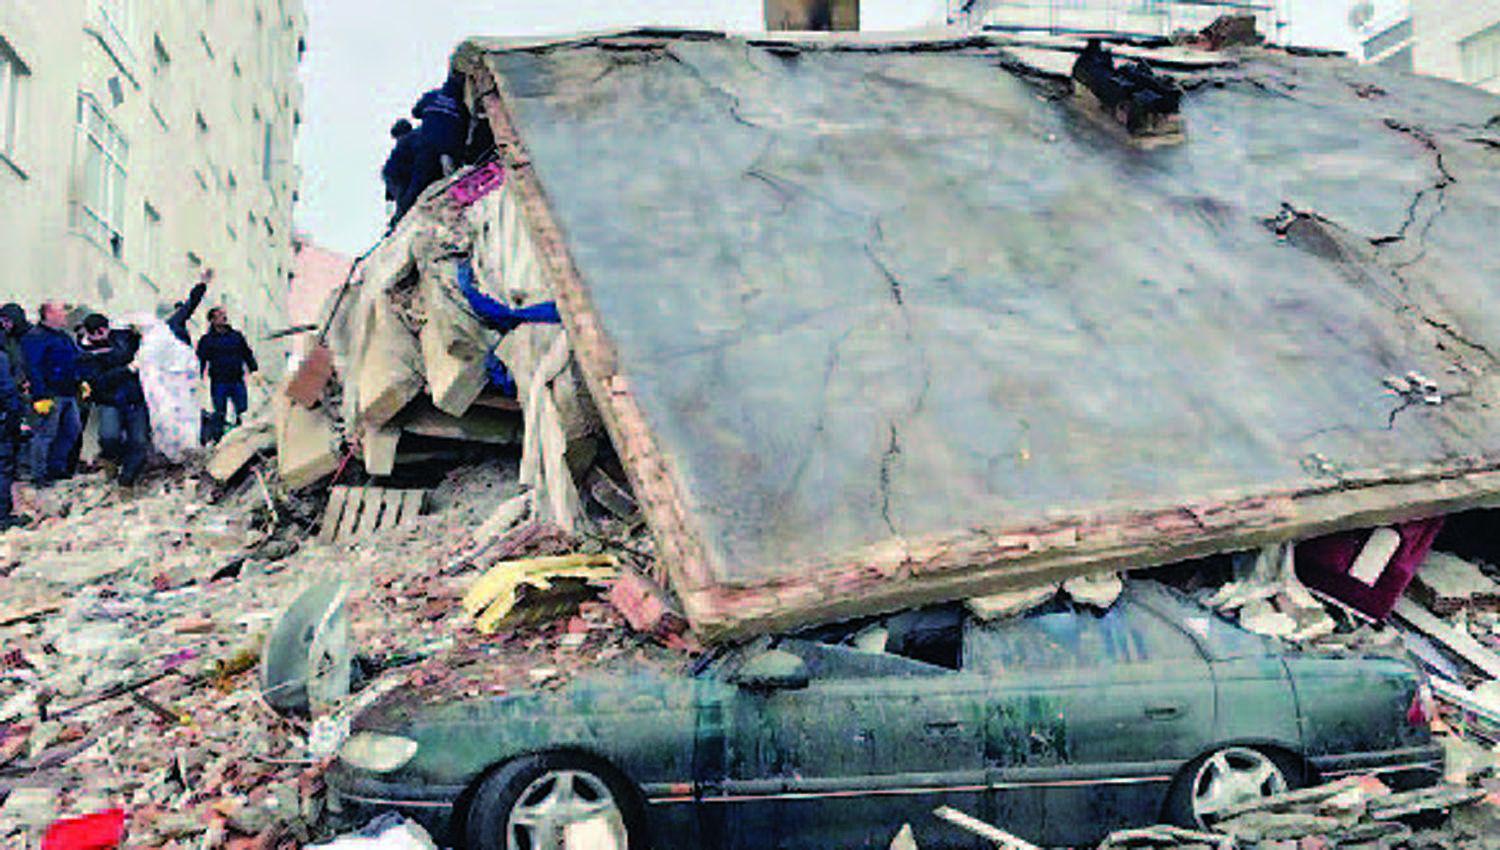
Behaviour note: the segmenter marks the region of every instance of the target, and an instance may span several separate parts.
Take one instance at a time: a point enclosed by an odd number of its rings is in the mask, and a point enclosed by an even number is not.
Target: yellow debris
[[[520,598],[522,587],[544,592],[552,589],[557,581],[570,580],[592,583],[614,578],[619,561],[611,554],[575,554],[507,561],[495,565],[473,583],[461,603],[466,614],[476,617],[476,625],[481,634],[493,633],[506,619]]]

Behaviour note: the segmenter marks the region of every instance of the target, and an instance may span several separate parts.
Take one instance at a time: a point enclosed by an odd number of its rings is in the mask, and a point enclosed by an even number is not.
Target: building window
[[[22,116],[21,105],[23,82],[29,75],[29,71],[4,41],[0,39],[0,155],[13,160]]]
[[[141,241],[141,257],[140,274],[154,289],[160,261],[161,235],[161,216],[149,202],[144,207],[144,224]]]
[[[273,124],[268,120],[263,126],[263,141],[262,174],[263,179],[268,185],[272,183],[272,169],[274,146]]]
[[[104,31],[105,38],[111,45],[123,48],[126,56],[130,56],[133,40],[135,19],[134,10],[135,0],[96,0],[97,17]]]
[[[199,133],[207,133],[209,130],[209,126],[202,112],[198,110],[195,114],[195,123]]]
[[[1479,84],[1488,82],[1500,77],[1500,22],[1461,41],[1460,47],[1462,70],[1464,81],[1471,84]]]
[[[116,258],[123,256],[123,239],[121,232],[124,216],[124,203],[128,146],[124,138],[91,96],[81,94],[78,101],[77,124],[77,154],[80,160],[75,171],[80,178],[79,197],[75,217],[75,226],[109,249]]]

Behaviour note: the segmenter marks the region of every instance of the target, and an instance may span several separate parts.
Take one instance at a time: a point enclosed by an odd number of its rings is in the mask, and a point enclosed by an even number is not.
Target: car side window
[[[777,648],[797,655],[806,663],[810,678],[815,681],[822,681],[890,676],[927,676],[942,675],[948,671],[939,667],[886,652],[862,650],[853,647],[796,639],[788,639],[778,643]]]
[[[1088,607],[1054,606],[1028,616],[992,622],[972,620],[965,637],[965,667],[987,674],[1081,670],[1203,658],[1190,637],[1144,608],[1123,600],[1102,613]]]

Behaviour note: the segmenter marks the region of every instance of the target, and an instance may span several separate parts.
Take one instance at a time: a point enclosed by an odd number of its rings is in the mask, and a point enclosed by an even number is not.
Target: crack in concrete
[[[889,441],[886,449],[882,456],[879,473],[880,510],[884,521],[893,536],[900,538],[902,534],[896,529],[891,510],[891,488],[892,466],[901,453],[898,428],[893,420],[888,423]]]
[[[1438,177],[1432,184],[1418,191],[1409,203],[1404,221],[1394,235],[1370,238],[1370,243],[1379,249],[1392,244],[1405,242],[1412,227],[1416,224],[1420,207],[1430,194],[1435,198],[1435,208],[1425,221],[1416,240],[1417,250],[1411,258],[1392,265],[1396,269],[1403,269],[1419,262],[1425,258],[1428,238],[1435,224],[1446,210],[1446,190],[1458,181],[1448,168],[1441,149],[1432,134],[1419,127],[1388,118],[1383,122],[1389,129],[1413,138],[1433,155]]]

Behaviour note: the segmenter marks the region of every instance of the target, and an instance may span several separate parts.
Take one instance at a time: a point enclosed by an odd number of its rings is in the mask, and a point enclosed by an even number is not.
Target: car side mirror
[[[808,686],[810,678],[806,663],[798,656],[787,651],[774,649],[758,653],[745,662],[733,679],[736,684],[746,689],[763,691],[800,689]]]

